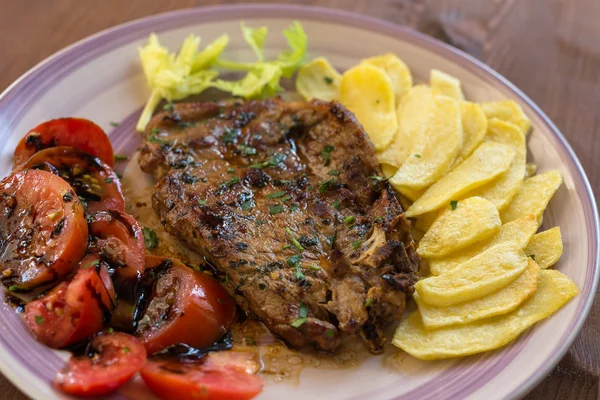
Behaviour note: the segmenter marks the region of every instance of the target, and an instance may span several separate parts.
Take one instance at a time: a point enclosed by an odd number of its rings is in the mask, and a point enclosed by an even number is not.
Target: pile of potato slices
[[[401,321],[394,335],[393,344],[419,359],[438,359],[470,355],[495,349],[508,343],[536,322],[550,316],[578,293],[578,288],[566,275],[549,268],[559,260],[563,250],[560,228],[556,227],[537,233],[541,225],[543,212],[563,180],[555,169],[538,173],[536,164],[527,163],[526,139],[531,127],[530,121],[516,102],[509,100],[479,103],[466,101],[459,79],[437,70],[432,70],[427,84],[414,85],[410,69],[396,56],[390,53],[360,61],[358,65],[341,74],[323,58],[314,59],[299,70],[296,84],[297,92],[307,99],[338,100],[353,112],[370,137],[385,175],[398,194],[408,217],[414,221],[413,235],[418,239],[417,253],[422,257],[422,277],[415,286],[414,298],[417,309]]]

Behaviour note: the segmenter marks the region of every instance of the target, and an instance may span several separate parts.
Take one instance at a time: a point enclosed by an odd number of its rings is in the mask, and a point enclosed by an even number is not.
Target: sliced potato
[[[391,81],[383,71],[369,64],[360,64],[345,72],[342,77],[340,85],[340,102],[353,112],[369,136],[376,150],[380,151],[386,148],[391,142],[398,128],[395,105],[394,93]]]
[[[480,196],[492,202],[500,212],[506,208],[517,193],[524,179],[526,160],[526,150],[525,137],[519,128],[514,124],[500,120],[492,117],[489,121],[487,138],[492,141],[509,145],[515,151],[515,155],[508,170],[506,171],[496,179],[483,186],[478,188],[467,195],[476,196]]]
[[[463,324],[494,316],[508,313],[516,308],[531,295],[534,293],[538,285],[540,277],[540,268],[535,261],[529,259],[527,268],[521,275],[506,287],[496,292],[472,301],[463,303],[448,307],[438,307],[429,305],[421,300],[420,296],[415,292],[413,297],[417,305],[423,321],[424,326],[428,329],[433,329],[455,324]]]
[[[459,106],[461,113],[461,118],[463,130],[463,144],[458,156],[453,165],[458,165],[468,157],[482,142],[488,128],[488,121],[482,109],[478,104],[464,101],[460,101]]]
[[[388,53],[362,60],[361,62],[369,64],[381,69],[387,74],[391,81],[394,89],[395,97],[397,102],[411,89],[413,80],[410,70],[404,62],[392,53]]]
[[[400,167],[390,182],[400,193],[403,187],[414,190],[425,189],[446,174],[454,161],[462,145],[463,137],[459,108],[455,100],[442,96],[436,96],[434,101],[433,114],[424,127],[424,131],[421,137],[418,137],[410,155]]]
[[[401,166],[409,155],[417,138],[420,138],[423,134],[425,124],[431,117],[434,104],[434,96],[431,88],[423,85],[417,85],[410,90],[400,101],[397,108],[398,128],[391,143],[386,149],[376,154],[380,164],[389,164],[397,168]]]
[[[416,283],[414,287],[423,301],[430,305],[445,307],[483,297],[505,287],[522,274],[528,263],[528,259],[524,252],[518,249],[515,242],[496,245],[453,269],[440,275],[423,279]]]
[[[497,209],[492,203],[480,197],[471,197],[456,203],[454,209],[450,206],[444,209],[420,241],[416,252],[423,258],[439,258],[455,252],[469,246],[474,243],[485,240],[499,231],[501,223]]]
[[[563,246],[561,232],[559,227],[555,227],[545,231],[535,234],[525,249],[524,252],[536,261],[542,269],[548,268],[556,263],[561,257],[563,250]]]
[[[391,343],[417,358],[425,360],[439,359],[471,355],[499,348],[513,340],[521,333],[535,323],[550,316],[580,292],[575,284],[566,276],[557,271],[551,270],[541,270],[540,279],[536,292],[515,310],[507,314],[460,325],[455,325],[433,330],[425,329],[420,313],[415,311],[402,320],[395,333]]]
[[[381,164],[381,167],[383,175],[385,178],[389,178],[394,175],[397,169],[397,168],[391,165],[387,164]]]
[[[427,232],[429,230],[436,219],[438,217],[439,213],[438,211],[432,211],[432,212],[422,215],[417,218],[414,226],[423,232]]]
[[[443,206],[472,190],[491,181],[508,169],[514,156],[514,152],[509,146],[497,143],[488,142],[482,144],[462,163],[445,176],[440,179],[427,190],[406,212],[407,217],[412,217],[430,212]]]
[[[512,242],[515,243],[517,248],[521,249],[525,249],[539,227],[537,219],[534,215],[531,215],[508,223],[501,226],[497,234],[485,241],[476,244],[466,249],[457,252],[447,257],[429,260],[430,273],[435,276],[445,273],[462,264],[492,247],[499,244]]]
[[[505,223],[533,214],[539,219],[542,215],[551,198],[562,183],[562,177],[558,171],[553,170],[532,177],[525,180],[521,186],[517,194],[507,208],[500,213],[503,223]]]
[[[324,57],[318,57],[303,65],[298,71],[296,82],[296,91],[307,100],[314,99],[329,101],[337,99],[342,76]]]
[[[457,100],[464,100],[464,96],[461,87],[461,82],[456,78],[450,75],[435,69],[432,69],[430,75],[430,83],[431,87],[438,90],[443,95],[451,98]]]
[[[486,102],[480,103],[481,106],[485,114],[488,119],[495,118],[515,124],[520,128],[524,135],[528,134],[531,128],[531,123],[530,121],[519,104],[512,100],[501,100],[503,101]]]
[[[416,190],[405,187],[401,187],[399,192],[413,203],[415,201],[422,196],[426,189]]]

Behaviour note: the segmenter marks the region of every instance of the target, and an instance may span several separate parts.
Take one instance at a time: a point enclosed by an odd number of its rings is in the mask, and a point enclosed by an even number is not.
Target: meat
[[[407,295],[412,294],[419,263],[409,231],[409,225],[391,187],[382,177],[372,146],[362,128],[351,113],[337,102],[288,102],[275,98],[271,100],[228,103],[195,103],[179,104],[153,118],[146,131],[140,159],[140,168],[156,177],[153,205],[167,231],[201,253],[220,273],[222,283],[245,312],[263,321],[272,332],[294,348],[311,345],[324,350],[333,350],[339,345],[341,332],[360,335],[374,353],[380,352],[385,342],[383,328],[403,315]]]

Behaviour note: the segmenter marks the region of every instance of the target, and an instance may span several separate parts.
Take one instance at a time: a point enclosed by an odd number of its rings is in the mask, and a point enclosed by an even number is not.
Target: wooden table
[[[353,11],[413,27],[466,51],[491,66],[515,84],[545,111],[569,140],[585,169],[596,193],[600,187],[600,140],[600,18],[600,0],[322,0],[281,2],[310,4]],[[82,38],[109,27],[134,19],[170,10],[223,3],[240,3],[244,1],[144,0],[54,0],[0,0],[0,91],[37,63],[58,50]],[[596,302],[582,331],[565,357],[555,369],[527,398],[532,399],[599,399],[600,350],[600,304]],[[10,383],[0,376],[0,394],[3,399],[21,399],[26,398]]]

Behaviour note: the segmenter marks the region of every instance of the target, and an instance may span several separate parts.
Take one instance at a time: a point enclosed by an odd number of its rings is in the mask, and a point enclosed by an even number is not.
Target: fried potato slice
[[[505,287],[522,274],[528,263],[528,259],[524,252],[518,249],[515,243],[510,242],[496,245],[453,269],[440,275],[422,279],[414,285],[415,289],[424,302],[433,306],[445,307],[483,297]]]
[[[380,168],[381,167],[383,175],[386,179],[389,178],[394,175],[397,169],[397,168],[391,165],[387,164],[381,164]]]
[[[528,178],[533,176],[536,174],[538,166],[534,163],[527,163],[526,166],[525,177]]]
[[[464,100],[464,95],[461,88],[461,84],[460,80],[450,75],[435,69],[432,69],[430,73],[430,86],[435,89],[439,90],[442,95],[449,97],[456,100]]]
[[[508,169],[514,157],[514,152],[511,147],[500,143],[488,142],[482,144],[462,163],[434,184],[406,211],[406,216],[411,217],[424,214],[437,209],[460,197],[470,191],[491,181]]]
[[[439,214],[440,213],[436,210],[422,215],[417,218],[415,224],[414,223],[415,228],[416,228],[424,232],[426,232],[429,230]]]
[[[502,224],[496,207],[490,202],[480,197],[471,197],[456,203],[454,210],[450,205],[444,209],[422,238],[416,251],[423,258],[439,258],[455,252],[469,246],[474,243],[482,241],[498,232]]]
[[[424,326],[428,329],[433,329],[456,324],[463,324],[490,317],[507,313],[513,310],[534,293],[538,285],[540,278],[540,268],[535,261],[529,259],[527,268],[521,275],[506,287],[496,292],[472,301],[458,304],[448,307],[438,307],[429,305],[421,300],[420,296],[415,292],[413,297],[417,305],[423,321]]]
[[[445,273],[462,264],[492,247],[499,244],[513,242],[518,249],[525,249],[539,227],[537,219],[534,215],[531,215],[508,223],[501,226],[497,234],[485,241],[476,244],[470,247],[443,258],[429,260],[430,273],[435,276]]]
[[[558,171],[553,170],[525,179],[517,194],[507,208],[500,213],[503,224],[528,215],[533,214],[540,219],[551,198],[562,183],[562,177]]]
[[[399,102],[402,97],[411,89],[413,82],[412,76],[410,70],[404,62],[393,53],[387,53],[382,55],[364,59],[360,62],[369,64],[381,69],[387,74],[391,81],[394,91],[396,101]]]
[[[485,114],[488,119],[495,118],[515,124],[520,128],[524,135],[528,134],[531,128],[531,122],[525,114],[521,106],[513,100],[501,100],[503,101],[484,102],[480,104]]]
[[[417,138],[420,138],[423,134],[425,124],[431,116],[434,105],[434,95],[430,87],[423,85],[417,85],[404,95],[400,101],[397,108],[398,128],[391,143],[386,149],[381,152],[376,153],[379,163],[384,164],[389,164],[397,168],[401,166],[409,155]]]
[[[450,326],[434,330],[426,330],[419,312],[414,312],[402,320],[395,333],[391,343],[417,358],[427,360],[450,358],[470,355],[499,348],[515,339],[520,334],[535,323],[550,316],[580,292],[571,279],[556,270],[541,270],[540,279],[536,292],[516,309],[509,313],[465,324]]]
[[[555,227],[545,231],[535,234],[525,249],[524,252],[536,261],[542,269],[548,268],[555,264],[561,257],[563,250],[563,245],[560,227]]]
[[[463,130],[463,145],[453,165],[458,165],[468,157],[482,142],[486,134],[488,127],[488,121],[481,107],[476,103],[460,101],[459,106],[461,114],[461,119]]]
[[[342,77],[340,85],[340,102],[353,112],[358,120],[363,126],[377,151],[384,150],[391,142],[398,128],[398,123],[396,114],[394,93],[391,81],[387,75],[380,69],[368,64],[360,64],[345,72]]]
[[[446,174],[454,161],[462,145],[463,137],[459,108],[455,100],[442,96],[435,96],[432,116],[425,125],[423,134],[417,140],[409,156],[399,168],[395,175],[389,181],[395,189],[402,192],[402,188],[417,190],[425,189]]]
[[[468,194],[467,196],[480,196],[492,202],[500,212],[506,208],[517,193],[525,177],[526,153],[526,145],[524,135],[516,125],[494,118],[490,118],[488,126],[488,130],[486,139],[511,146],[516,153],[508,170],[494,180]]]
[[[335,100],[338,96],[342,75],[330,64],[328,60],[322,57],[318,57],[303,65],[298,71],[296,81],[296,90],[305,100],[318,99],[328,101]]]

